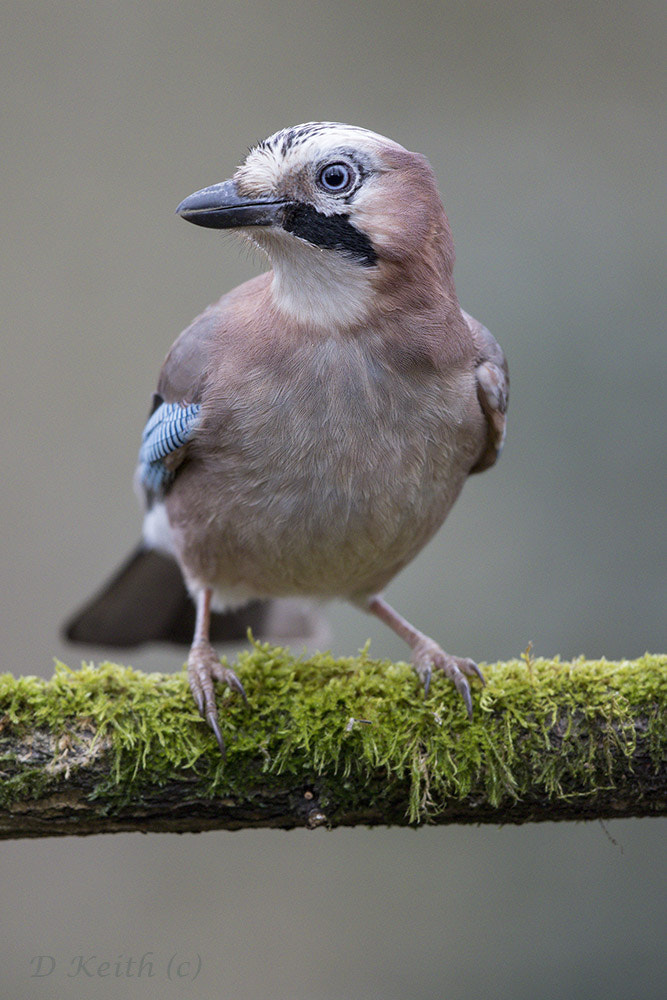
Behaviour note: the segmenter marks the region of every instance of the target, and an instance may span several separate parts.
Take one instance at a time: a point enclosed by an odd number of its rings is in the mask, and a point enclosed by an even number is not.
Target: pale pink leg
[[[455,657],[448,654],[433,640],[416,629],[381,597],[376,595],[368,599],[367,609],[383,621],[408,643],[413,653],[412,662],[427,695],[433,669],[442,671],[452,682],[463,699],[469,717],[472,718],[472,703],[469,684],[465,676],[476,677],[484,684],[483,673],[472,659]]]
[[[234,671],[222,665],[214,649],[209,642],[211,589],[204,589],[198,593],[196,608],[196,621],[193,642],[189,653],[187,670],[190,688],[199,711],[214,733],[222,754],[225,755],[225,747],[218,723],[218,712],[215,699],[214,680],[220,681],[241,694],[247,703],[247,699],[243,686]]]

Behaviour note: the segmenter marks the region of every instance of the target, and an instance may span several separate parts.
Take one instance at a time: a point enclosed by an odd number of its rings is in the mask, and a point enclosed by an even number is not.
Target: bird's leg
[[[247,703],[247,699],[243,686],[234,671],[222,665],[218,656],[209,641],[211,590],[207,588],[198,593],[196,604],[196,621],[193,642],[189,653],[187,670],[190,688],[199,711],[214,733],[222,754],[225,755],[225,747],[218,723],[218,712],[215,699],[214,680],[226,683],[233,690],[239,692]]]
[[[376,595],[367,600],[367,609],[383,621],[408,643],[412,651],[412,662],[427,695],[433,669],[440,670],[450,679],[463,699],[469,717],[472,718],[472,703],[469,684],[465,676],[476,677],[484,684],[483,673],[472,659],[455,657],[448,654],[433,640],[413,627],[410,623],[392,608],[382,597]]]

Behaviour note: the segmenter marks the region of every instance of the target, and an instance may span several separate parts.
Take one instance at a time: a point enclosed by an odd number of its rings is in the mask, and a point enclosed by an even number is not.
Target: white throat
[[[320,249],[287,233],[274,232],[261,235],[256,242],[269,256],[273,267],[274,275],[271,288],[276,305],[285,316],[296,321],[328,329],[348,327],[364,321],[369,314],[373,293],[370,269],[334,250]]]

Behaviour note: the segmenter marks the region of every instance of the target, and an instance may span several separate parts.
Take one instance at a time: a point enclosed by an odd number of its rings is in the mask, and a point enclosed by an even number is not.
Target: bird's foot
[[[426,696],[428,692],[433,670],[440,670],[452,682],[463,699],[469,718],[472,718],[472,702],[469,683],[466,677],[477,677],[484,686],[485,680],[481,671],[477,665],[472,659],[455,657],[443,651],[439,645],[425,635],[417,641],[413,647],[413,654],[412,661],[416,672],[424,686]]]
[[[187,668],[189,684],[198,710],[213,731],[223,756],[226,754],[225,747],[218,723],[218,712],[215,698],[214,681],[225,683],[233,690],[241,694],[247,704],[247,699],[243,686],[234,671],[222,664],[212,646],[206,642],[196,642],[190,649]]]

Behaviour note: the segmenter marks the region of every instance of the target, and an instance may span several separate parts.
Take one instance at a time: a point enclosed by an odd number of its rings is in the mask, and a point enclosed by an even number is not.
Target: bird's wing
[[[219,338],[224,310],[227,300],[232,298],[228,293],[217,303],[209,307],[188,326],[180,335],[169,350],[160,373],[157,386],[157,393],[162,401],[188,404],[200,402],[211,359],[212,348]]]
[[[464,317],[471,331],[477,350],[476,374],[478,398],[487,423],[487,440],[480,457],[470,472],[474,473],[481,472],[493,465],[499,457],[504,443],[506,430],[506,413],[509,394],[509,379],[508,366],[503,350],[490,332],[480,323],[471,316],[462,311]]]
[[[179,336],[168,353],[159,376],[157,391],[154,395],[150,412],[143,433],[139,457],[138,480],[145,493],[148,506],[155,500],[163,498],[172,483],[177,470],[187,458],[187,445],[196,430],[200,415],[202,392],[209,366],[212,347],[219,333],[219,303],[205,311]]]
[[[185,448],[197,426],[201,407],[199,403],[184,405],[177,403],[167,403],[162,401],[149,417],[144,429],[139,455],[140,480],[145,490],[156,496],[164,495],[173,480],[176,470],[185,458]]]
[[[182,332],[170,349],[162,367],[144,433],[136,482],[144,490],[147,508],[151,507],[155,499],[162,499],[169,488],[177,471],[188,458],[190,442],[196,434],[205,388],[213,368],[219,361],[221,347],[227,334],[238,326],[239,314],[256,309],[256,305],[271,280],[271,272],[263,272],[222,296],[220,300],[209,307]]]

